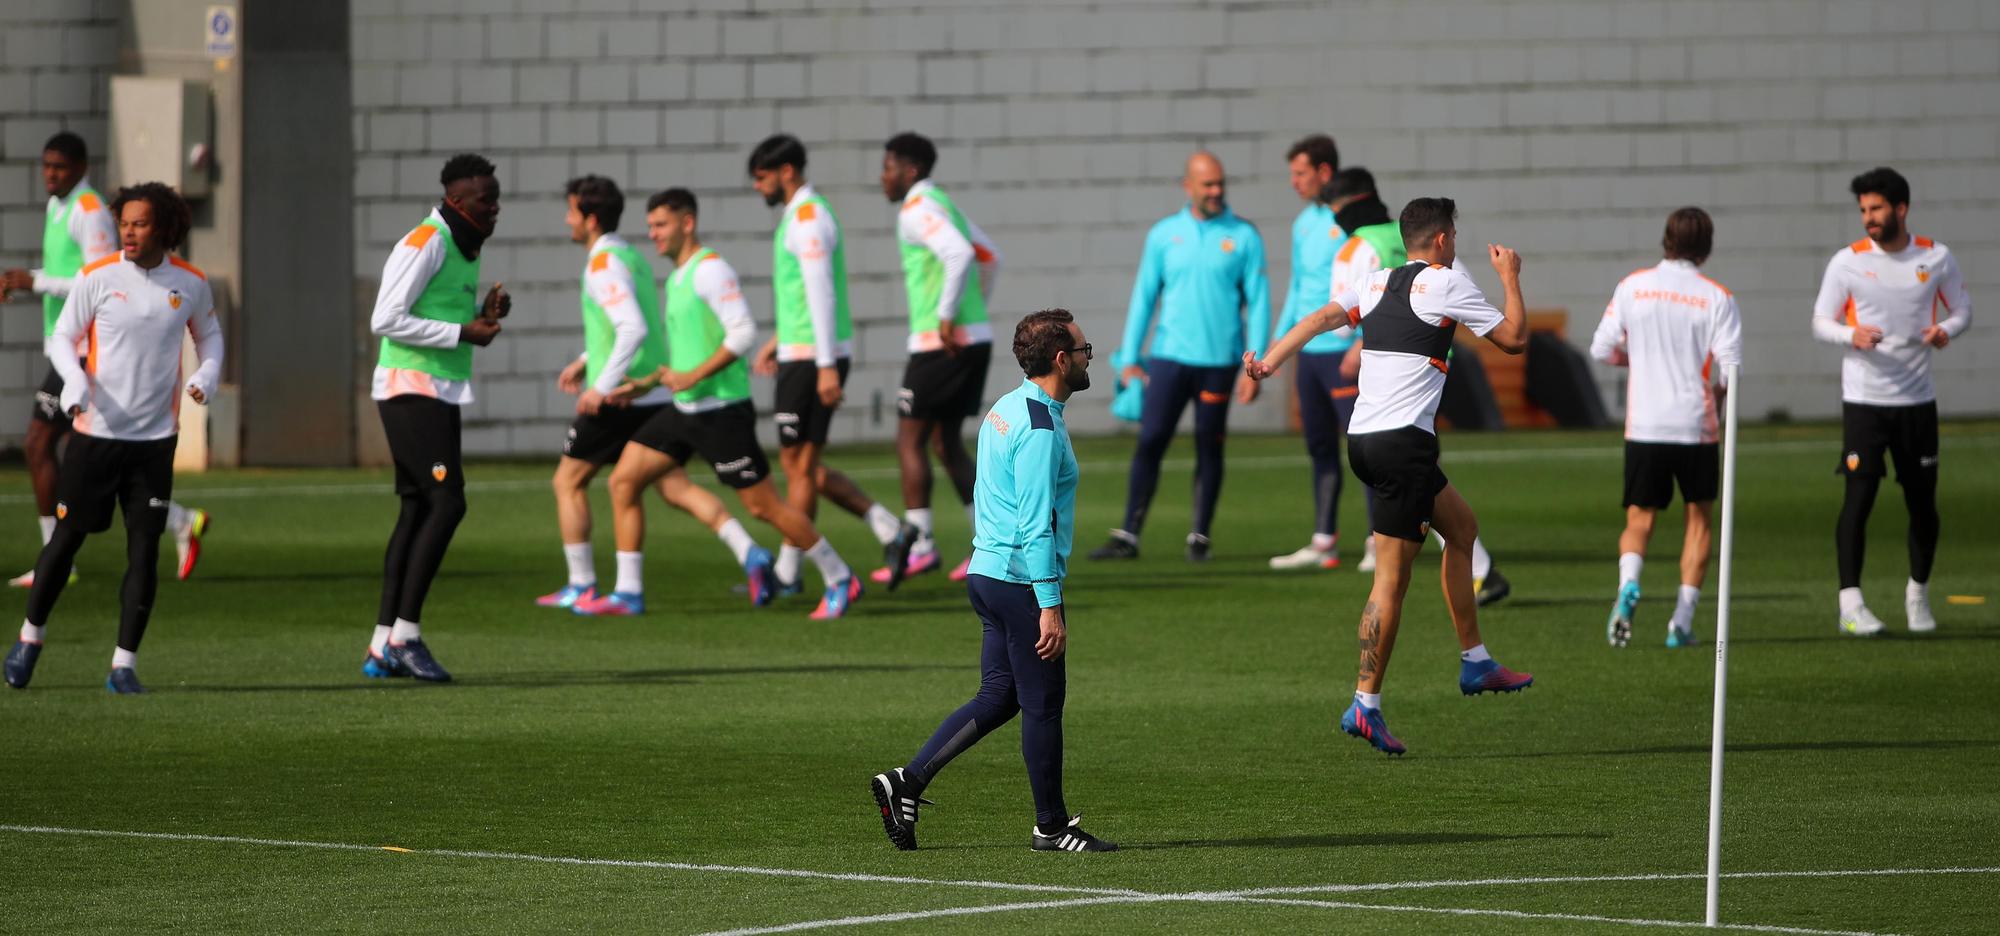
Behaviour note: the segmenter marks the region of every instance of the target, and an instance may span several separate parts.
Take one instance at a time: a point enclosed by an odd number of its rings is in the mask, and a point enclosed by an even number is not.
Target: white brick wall
[[[1844,184],[1853,173],[1884,161],[1900,167],[1916,185],[1915,228],[1956,247],[1976,297],[2000,295],[2000,230],[1990,223],[2000,182],[2000,4],[1941,0],[1888,7],[1857,0],[1796,0],[1751,4],[1654,0],[1435,3],[1419,17],[1392,4],[1146,2],[1009,5],[853,0],[705,3],[663,14],[646,2],[514,3],[356,6],[356,109],[364,114],[357,261],[365,278],[432,194],[429,171],[454,146],[483,149],[498,162],[511,198],[490,270],[517,288],[517,326],[482,360],[481,445],[537,455],[549,448],[567,411],[548,378],[580,341],[573,308],[578,251],[564,241],[553,192],[567,176],[591,168],[616,175],[635,202],[664,185],[689,185],[704,198],[707,234],[749,279],[753,306],[766,311],[770,212],[748,193],[741,167],[749,145],[776,129],[798,133],[811,147],[811,173],[843,218],[860,339],[854,411],[836,423],[843,437],[883,437],[902,356],[903,313],[889,211],[874,186],[880,141],[901,128],[923,131],[941,144],[938,177],[1006,251],[1000,318],[1057,303],[1076,309],[1099,347],[1115,348],[1144,228],[1180,205],[1176,180],[1187,151],[1207,144],[1229,164],[1235,209],[1258,223],[1271,247],[1274,309],[1285,297],[1289,223],[1299,206],[1284,184],[1283,149],[1299,135],[1333,131],[1347,163],[1371,166],[1392,201],[1429,193],[1458,197],[1467,244],[1502,239],[1524,252],[1531,305],[1568,307],[1573,341],[1584,342],[1611,285],[1653,258],[1664,214],[1683,204],[1703,204],[1719,221],[1713,274],[1737,290],[1748,318],[1747,412],[1826,417],[1837,410],[1837,352],[1810,344],[1806,322],[1824,258],[1859,235]],[[1938,360],[1946,412],[2000,412],[2000,382],[1978,376],[2000,361],[2000,337],[1989,320]],[[1074,408],[1079,429],[1107,427],[1104,395]],[[1241,423],[1275,425],[1276,405],[1239,413]]]
[[[108,0],[8,0],[0,5],[0,268],[38,266],[47,198],[39,172],[41,148],[49,136],[65,128],[82,134],[91,146],[93,159],[102,164],[105,115],[108,103],[108,76],[117,56],[117,4]],[[0,307],[0,449],[19,444],[34,392],[48,369],[41,352],[40,298],[24,295]],[[108,185],[102,172],[92,172],[93,184]]]

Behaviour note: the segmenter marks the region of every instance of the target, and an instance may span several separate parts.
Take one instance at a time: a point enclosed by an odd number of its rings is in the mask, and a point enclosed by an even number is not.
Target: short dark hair
[[[461,153],[448,158],[440,173],[440,184],[447,188],[459,180],[495,176],[495,166],[481,155],[470,153]]]
[[[1856,199],[1865,194],[1878,194],[1891,204],[1909,204],[1911,196],[1909,182],[1899,173],[1890,167],[1878,167],[1854,177],[1850,185],[1850,191]]]
[[[587,217],[596,217],[603,232],[616,232],[620,222],[625,201],[621,190],[613,180],[593,174],[570,179],[566,186],[565,195],[577,197],[578,212]]]
[[[1371,172],[1364,167],[1357,166],[1337,171],[1331,185],[1331,200],[1355,195],[1377,193],[1376,182]]]
[[[799,171],[805,170],[807,159],[806,148],[796,137],[789,134],[776,134],[765,139],[753,149],[748,159],[747,173],[753,175],[759,171],[773,171],[788,164]]]
[[[650,196],[646,206],[648,212],[663,207],[680,214],[698,215],[698,204],[695,195],[687,189],[676,187],[657,192]]]
[[[1698,207],[1688,206],[1674,211],[1667,220],[1662,242],[1665,258],[1687,260],[1698,265],[1706,261],[1712,250],[1714,227],[1712,219],[1706,211]]]
[[[1055,354],[1075,349],[1067,327],[1074,319],[1071,313],[1064,309],[1047,309],[1025,316],[1017,325],[1013,342],[1013,350],[1018,363],[1028,378],[1040,377],[1053,372]]]
[[[930,140],[913,132],[903,132],[889,139],[884,146],[885,150],[902,161],[917,168],[920,179],[929,177],[937,160],[937,149]]]
[[[68,131],[61,131],[50,137],[42,148],[44,152],[56,152],[71,162],[83,165],[88,165],[88,151],[85,142],[78,134]]]
[[[184,242],[192,226],[191,210],[187,202],[171,187],[161,182],[149,182],[120,188],[111,202],[111,210],[115,220],[122,216],[122,208],[132,201],[144,201],[151,206],[154,226],[158,230],[163,247],[170,252],[178,249]]]
[[[1401,237],[1407,247],[1423,244],[1431,237],[1453,226],[1456,216],[1455,200],[1444,197],[1425,197],[1411,200],[1402,211],[1399,218],[1399,226]]]
[[[1301,155],[1306,155],[1313,166],[1327,166],[1339,170],[1339,153],[1334,139],[1326,134],[1314,134],[1296,141],[1286,152],[1287,163]]]

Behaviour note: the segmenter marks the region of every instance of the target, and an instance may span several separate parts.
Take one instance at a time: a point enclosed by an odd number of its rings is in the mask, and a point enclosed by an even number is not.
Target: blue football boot
[[[147,692],[136,677],[135,669],[128,667],[120,667],[111,670],[106,682],[106,689],[115,694],[141,694]]]
[[[1485,692],[1503,693],[1522,690],[1534,684],[1532,674],[1512,672],[1491,658],[1477,662],[1462,662],[1459,684],[1463,694],[1469,696]]]
[[[1636,609],[1640,596],[1639,585],[1635,580],[1622,584],[1607,623],[1607,640],[1612,647],[1626,647],[1629,641]]]
[[[1401,755],[1407,752],[1406,746],[1392,735],[1386,727],[1386,723],[1379,709],[1366,707],[1356,698],[1341,717],[1339,724],[1344,733],[1367,740],[1372,746],[1388,755]]]
[[[402,644],[390,643],[384,655],[394,669],[400,669],[418,680],[434,682],[449,682],[453,678],[433,657],[421,639],[413,639]]]
[[[43,643],[17,640],[5,658],[4,669],[5,682],[10,686],[17,689],[25,689],[32,677],[33,670],[43,646]]]
[[[746,555],[743,567],[746,576],[748,593],[753,606],[762,607],[768,605],[777,597],[778,585],[775,573],[773,556],[768,550],[760,546],[752,546]]]

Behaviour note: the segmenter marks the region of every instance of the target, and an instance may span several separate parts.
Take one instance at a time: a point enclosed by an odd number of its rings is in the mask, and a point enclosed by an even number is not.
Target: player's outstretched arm
[[[1329,331],[1351,327],[1359,321],[1355,311],[1337,301],[1332,301],[1311,314],[1304,317],[1267,350],[1260,361],[1251,350],[1244,353],[1245,375],[1255,380],[1263,380],[1276,373],[1279,368],[1315,337]]]

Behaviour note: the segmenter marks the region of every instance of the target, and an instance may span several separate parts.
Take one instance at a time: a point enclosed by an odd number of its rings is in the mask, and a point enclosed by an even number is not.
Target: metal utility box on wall
[[[110,178],[130,182],[162,180],[191,200],[206,198],[210,193],[211,101],[206,84],[174,78],[130,76],[113,76],[110,83]]]

